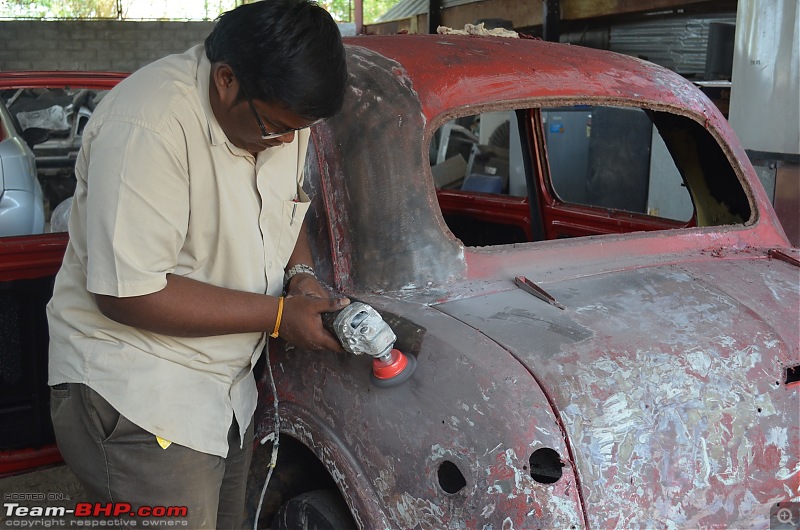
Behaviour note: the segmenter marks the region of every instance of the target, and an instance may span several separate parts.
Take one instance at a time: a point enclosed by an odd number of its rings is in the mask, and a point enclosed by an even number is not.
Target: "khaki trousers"
[[[247,477],[252,455],[253,421],[246,432],[244,447],[239,448],[239,434],[235,419],[227,437],[230,449],[226,458],[199,452],[173,443],[163,450],[154,435],[138,427],[118,412],[102,397],[86,385],[75,383],[58,384],[51,389],[51,413],[58,446],[68,466],[82,483],[88,495],[87,499],[76,499],[76,502],[107,503],[122,503],[131,505],[131,512],[118,516],[132,521],[131,513],[161,515],[161,511],[147,510],[156,507],[186,507],[186,515],[181,515],[182,510],[170,510],[172,516],[160,517],[162,527],[165,519],[178,521],[176,528],[229,530],[242,528],[243,524]],[[137,517],[140,526],[144,517]]]

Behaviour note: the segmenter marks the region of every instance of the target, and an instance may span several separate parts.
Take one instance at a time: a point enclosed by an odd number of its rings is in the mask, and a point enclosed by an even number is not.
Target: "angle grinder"
[[[394,347],[397,337],[391,328],[374,308],[364,302],[352,301],[349,305],[337,312],[323,314],[323,325],[336,336],[346,351],[356,355],[366,354],[373,357],[371,380],[377,387],[391,387],[406,381],[416,368],[416,358],[412,355],[406,355]]]

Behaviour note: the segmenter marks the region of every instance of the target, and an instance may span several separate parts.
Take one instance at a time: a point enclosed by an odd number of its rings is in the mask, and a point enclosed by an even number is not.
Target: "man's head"
[[[230,66],[244,91],[240,96],[280,105],[300,116],[313,120],[332,116],[341,108],[347,79],[345,56],[339,30],[329,13],[314,2],[307,0],[263,0],[250,4],[246,4],[222,14],[205,42],[206,55],[211,63],[224,63]]]
[[[221,15],[212,32],[205,41],[205,52],[212,65],[210,94],[212,107],[220,124],[234,145],[256,152],[294,139],[292,130],[309,126],[318,120],[330,117],[338,112],[343,102],[347,79],[346,59],[339,29],[329,14],[311,0],[263,0],[252,4],[246,4]]]

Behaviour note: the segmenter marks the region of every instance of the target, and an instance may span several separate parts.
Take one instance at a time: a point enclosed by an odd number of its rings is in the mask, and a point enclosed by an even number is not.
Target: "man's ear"
[[[211,77],[219,97],[220,102],[228,106],[233,106],[237,99],[239,93],[240,85],[230,66],[224,63],[213,63],[211,70]]]

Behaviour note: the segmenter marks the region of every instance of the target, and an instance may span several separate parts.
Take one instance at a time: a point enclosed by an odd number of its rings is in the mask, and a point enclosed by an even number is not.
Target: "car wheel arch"
[[[367,471],[361,468],[346,446],[335,434],[331,427],[303,407],[295,403],[281,402],[280,407],[280,433],[277,462],[269,484],[267,496],[271,495],[273,500],[272,511],[258,520],[272,520],[280,506],[299,495],[325,489],[334,489],[348,506],[355,525],[360,528],[390,528],[391,524],[379,504]],[[270,441],[261,442],[273,431],[270,426],[274,425],[271,417],[260,424],[256,423],[256,447],[248,484],[248,511],[252,522],[264,485],[264,477],[267,473],[272,445]],[[278,505],[274,504],[276,491],[281,501]],[[258,428],[267,424],[267,429]]]

